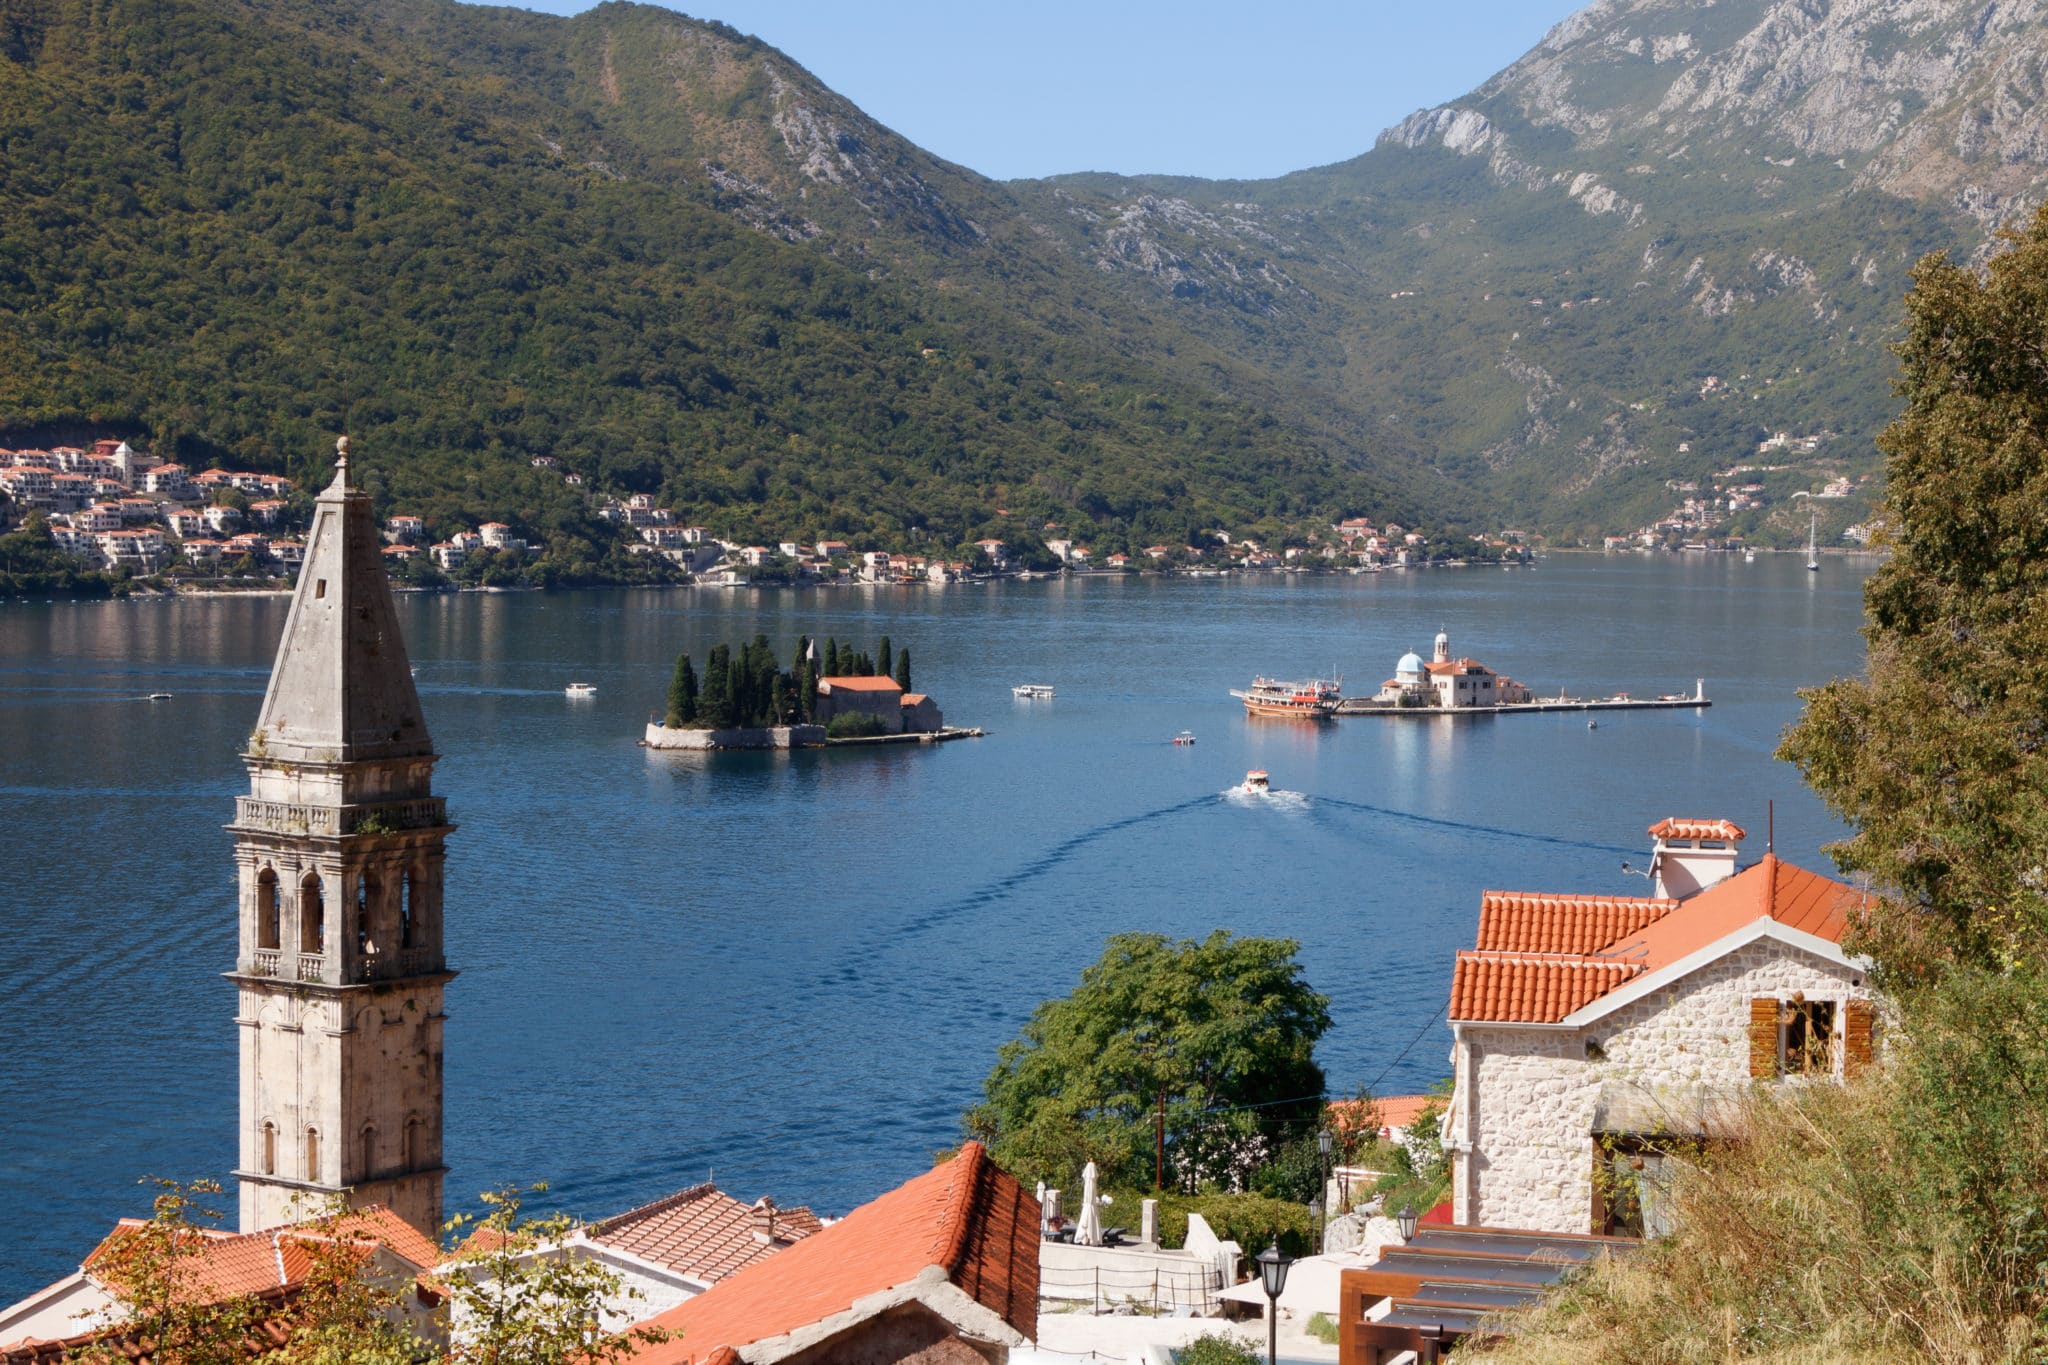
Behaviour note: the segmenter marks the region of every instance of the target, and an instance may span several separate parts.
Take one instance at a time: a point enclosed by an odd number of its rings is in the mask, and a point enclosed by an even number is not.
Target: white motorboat
[[[594,697],[598,690],[595,684],[584,682],[570,682],[564,690],[569,697],[576,698]]]
[[[1268,772],[1255,769],[1247,772],[1240,790],[1250,794],[1263,794],[1268,792],[1270,788]]]
[[[1807,558],[1806,567],[1809,572],[1818,572],[1820,565],[1817,556],[1817,543],[1816,539],[1817,525],[1817,513],[1810,512],[1809,543],[1807,549]]]
[[[1012,687],[1013,694],[1020,698],[1035,698],[1050,699],[1055,696],[1055,689],[1053,685],[1043,684],[1020,684]]]
[[[1172,742],[1178,746],[1193,746],[1196,742],[1196,737],[1192,732],[1183,730],[1176,735]]]

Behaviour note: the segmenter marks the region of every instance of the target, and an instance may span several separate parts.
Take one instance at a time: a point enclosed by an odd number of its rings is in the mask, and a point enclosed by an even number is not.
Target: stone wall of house
[[[1587,1232],[1591,1226],[1594,1115],[1604,1084],[1618,1081],[1652,1097],[1670,1093],[1675,1107],[1695,1088],[1734,1093],[1749,1085],[1749,1010],[1753,997],[1788,998],[1797,992],[1814,1001],[1841,1001],[1872,996],[1861,973],[1772,940],[1761,940],[1709,965],[1688,978],[1578,1030],[1547,1030],[1499,1025],[1465,1025],[1456,1061],[1458,1091],[1452,1110],[1452,1142],[1470,1142],[1470,1152],[1458,1152],[1454,1194],[1457,1222],[1561,1232]],[[1589,1056],[1589,1043],[1605,1056]]]

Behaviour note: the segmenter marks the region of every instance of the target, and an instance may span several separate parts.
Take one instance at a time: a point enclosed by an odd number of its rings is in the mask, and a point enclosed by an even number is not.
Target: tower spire
[[[251,1232],[306,1216],[300,1201],[345,1193],[354,1204],[383,1203],[429,1236],[438,1235],[442,1206],[442,999],[449,972],[441,950],[445,801],[431,792],[434,755],[408,666],[369,495],[348,485],[348,441],[337,441],[335,479],[317,498],[308,547],[258,722],[244,757],[251,783],[232,823],[241,890],[236,982],[241,1034],[240,1225]]]

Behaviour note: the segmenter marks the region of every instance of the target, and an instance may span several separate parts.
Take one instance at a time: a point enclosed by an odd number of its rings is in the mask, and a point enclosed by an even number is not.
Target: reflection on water
[[[1440,1013],[1454,949],[1471,941],[1481,888],[1635,891],[1616,866],[1665,814],[1725,814],[1755,829],[1775,797],[1780,851],[1815,867],[1837,827],[1770,753],[1802,686],[1860,668],[1859,583],[1847,562],[1810,576],[1793,555],[1760,560],[1554,557],[1536,571],[1178,582],[1115,580],[812,593],[642,591],[402,597],[400,610],[457,831],[449,841],[448,1149],[451,1205],[503,1180],[549,1178],[566,1208],[604,1214],[700,1179],[841,1211],[912,1174],[948,1142],[1001,1044],[1122,930],[1290,935],[1336,1020],[1319,1053],[1335,1090],[1387,1073],[1386,1090],[1420,1087],[1443,1072],[1449,1041]],[[247,780],[236,755],[256,716],[285,600],[0,605],[0,1056],[0,1206],[23,1215],[0,1252],[0,1301],[68,1271],[116,1214],[137,1212],[139,1175],[222,1175],[232,1166],[235,1113],[232,868],[224,824]],[[702,756],[635,748],[679,650],[745,641],[762,631],[787,658],[798,634],[912,647],[918,687],[989,738],[942,745]],[[1580,715],[1253,723],[1226,694],[1253,675],[1341,670],[1364,692],[1442,624],[1454,646],[1548,693],[1668,692],[1707,676],[1712,710]],[[1228,795],[1249,768],[1269,770],[1276,790],[1256,799]],[[1018,705],[1010,687],[1052,682],[1056,700]],[[570,679],[598,685],[587,703],[563,697]]]

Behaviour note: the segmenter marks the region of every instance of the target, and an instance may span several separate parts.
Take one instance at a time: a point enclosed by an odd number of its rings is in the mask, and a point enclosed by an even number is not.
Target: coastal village
[[[238,1133],[238,1230],[195,1230],[173,1243],[193,1296],[251,1303],[262,1343],[291,1340],[326,1247],[347,1247],[349,1274],[389,1290],[390,1311],[432,1348],[481,1329],[462,1288],[536,1264],[600,1267],[605,1291],[598,1324],[619,1359],[661,1365],[852,1361],[1027,1363],[1092,1351],[1152,1362],[1201,1331],[1287,1331],[1288,1353],[1366,1365],[1431,1360],[1464,1337],[1507,1334],[1545,1286],[1596,1256],[1624,1256],[1671,1225],[1670,1174],[1688,1154],[1731,1135],[1746,1096],[1855,1077],[1879,1057],[1886,1005],[1842,937],[1865,894],[1765,851],[1744,861],[1751,834],[1725,817],[1667,817],[1648,829],[1648,895],[1615,896],[1567,890],[1486,891],[1475,908],[1472,946],[1442,964],[1453,1043],[1448,1093],[1328,1103],[1319,1136],[1357,1131],[1446,1167],[1448,1196],[1430,1208],[1386,1206],[1375,1170],[1326,1161],[1313,1206],[1315,1241],[1299,1257],[1220,1236],[1196,1213],[1169,1246],[1155,1199],[1143,1200],[1131,1227],[1106,1227],[1092,1161],[1061,1188],[1025,1187],[973,1140],[840,1218],[821,1217],[798,1198],[738,1200],[709,1182],[525,1241],[485,1229],[444,1245],[443,1019],[459,965],[445,954],[444,927],[465,913],[442,896],[450,821],[430,778],[438,756],[412,679],[369,494],[352,485],[344,440],[333,483],[314,502],[302,572],[244,760],[251,784],[232,816],[239,948],[219,1004],[241,1035],[239,1112],[218,1117]],[[117,1216],[73,1272],[0,1312],[0,1363],[80,1361],[103,1347],[133,1361],[157,1360],[119,1269],[156,1225]],[[905,699],[894,681],[839,675],[820,683],[820,698],[902,721]],[[1404,661],[1389,687],[1425,686],[1437,674]],[[350,1212],[309,1219],[308,1199],[337,1201]]]

